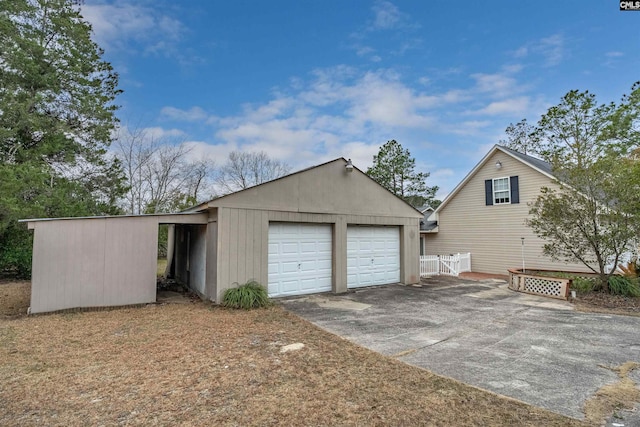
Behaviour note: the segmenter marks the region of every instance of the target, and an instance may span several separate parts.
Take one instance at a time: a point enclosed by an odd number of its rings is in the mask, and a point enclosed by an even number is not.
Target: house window
[[[510,204],[510,180],[508,176],[503,178],[499,178],[493,179],[493,204]]]
[[[507,177],[485,180],[485,200],[487,206],[498,204],[518,204],[520,196],[519,193],[519,181],[518,176]]]

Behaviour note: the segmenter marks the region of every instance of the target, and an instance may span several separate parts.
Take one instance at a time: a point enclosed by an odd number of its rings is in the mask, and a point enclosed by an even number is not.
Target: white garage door
[[[269,296],[282,296],[331,291],[332,265],[332,237],[331,226],[322,224],[270,223],[269,228],[268,261],[268,290]]]
[[[347,283],[349,288],[396,283],[400,281],[400,243],[398,227],[379,227],[349,226],[347,230]]]

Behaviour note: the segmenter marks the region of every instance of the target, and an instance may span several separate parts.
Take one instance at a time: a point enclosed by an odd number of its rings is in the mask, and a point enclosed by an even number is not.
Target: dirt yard
[[[441,377],[367,350],[321,330],[278,307],[248,312],[222,309],[201,302],[161,305],[105,311],[45,315],[30,317],[22,316],[28,304],[28,283],[14,284],[2,283],[0,290],[0,425],[75,425],[154,424],[213,425],[483,425],[577,426],[583,423]],[[281,346],[299,342],[306,346],[300,350],[281,354]]]

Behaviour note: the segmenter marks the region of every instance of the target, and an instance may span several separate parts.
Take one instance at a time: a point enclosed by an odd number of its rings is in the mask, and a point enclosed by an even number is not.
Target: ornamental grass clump
[[[624,276],[611,275],[608,282],[610,293],[614,295],[619,295],[629,297],[640,297],[640,288],[639,283],[637,278],[632,279]]]
[[[254,308],[258,308],[267,306],[271,304],[266,288],[256,281],[252,280],[242,285],[232,288],[226,290],[223,296],[222,305],[226,307],[238,309],[244,309],[248,310]]]

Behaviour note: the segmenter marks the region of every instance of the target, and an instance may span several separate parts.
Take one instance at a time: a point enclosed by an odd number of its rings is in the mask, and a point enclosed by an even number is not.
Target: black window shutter
[[[485,181],[485,194],[486,204],[487,206],[492,205],[493,205],[493,194],[492,181],[493,180],[489,179]]]
[[[519,185],[518,176],[511,176],[510,179],[510,193],[511,203],[514,204],[519,203]]]

